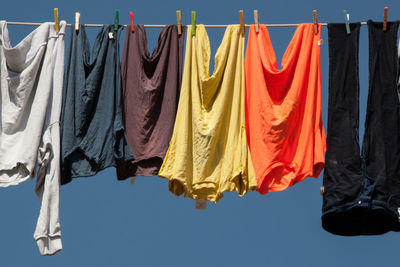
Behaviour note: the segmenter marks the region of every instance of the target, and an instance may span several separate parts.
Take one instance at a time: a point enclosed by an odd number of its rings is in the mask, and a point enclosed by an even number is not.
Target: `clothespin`
[[[119,10],[117,9],[116,8],[115,15],[114,28],[116,32],[118,30],[119,20]]]
[[[130,21],[131,25],[130,23],[131,27],[131,32],[134,32],[134,21],[133,12],[130,12]]]
[[[192,31],[191,33],[193,37],[196,33],[196,13],[197,12],[193,11],[191,13],[191,18]]]
[[[256,29],[257,34],[259,31],[259,27],[258,14],[258,10],[254,10],[254,22]]]
[[[131,177],[130,185],[131,183],[133,185],[135,182],[135,177]]]
[[[349,17],[349,13],[345,10],[343,10],[345,23],[346,29],[347,34],[350,34]]]
[[[54,12],[55,26],[56,33],[60,32],[59,31],[59,19],[58,12],[58,8],[54,8]]]
[[[197,199],[196,202],[196,209],[201,210],[205,210],[206,208],[207,201],[202,199]]]
[[[177,23],[177,27],[178,35],[181,35],[182,32],[181,27],[181,11],[179,10],[176,11]]]
[[[318,32],[317,17],[317,10],[313,10],[312,12],[313,14],[313,18],[314,30],[314,34],[317,34]]]
[[[241,35],[245,35],[245,28],[243,14],[243,10],[239,10],[240,27]]]
[[[79,31],[80,16],[80,14],[81,13],[77,12],[75,14],[75,30],[78,31]]]
[[[384,11],[383,22],[383,31],[386,31],[387,29],[387,21],[388,7],[384,7]]]

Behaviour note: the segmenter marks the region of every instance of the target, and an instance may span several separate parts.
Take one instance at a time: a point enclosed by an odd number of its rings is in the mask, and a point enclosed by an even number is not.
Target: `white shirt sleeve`
[[[51,64],[52,76],[52,89],[46,114],[46,120],[41,142],[38,153],[37,166],[38,164],[37,182],[35,191],[41,202],[41,208],[35,232],[34,237],[37,242],[39,249],[41,255],[53,255],[62,249],[60,224],[59,219],[59,198],[61,171],[60,160],[60,117],[62,101],[63,76],[64,68],[64,39],[66,23],[63,20],[60,24],[60,31],[57,38],[49,40],[48,47],[51,51],[51,55],[49,55],[49,64]]]

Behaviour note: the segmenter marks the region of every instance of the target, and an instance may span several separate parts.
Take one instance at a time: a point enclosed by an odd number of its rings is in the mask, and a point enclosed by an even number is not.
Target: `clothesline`
[[[284,58],[285,68],[278,70],[274,51],[267,31],[250,29],[245,53],[242,18],[240,31],[236,28],[224,36],[220,45],[221,52],[211,78],[207,66],[210,59],[208,37],[203,27],[197,27],[195,36],[187,35],[187,41],[175,30],[162,31],[157,46],[157,54],[150,54],[146,46],[147,39],[145,31],[127,32],[121,59],[119,51],[121,26],[115,28],[113,24],[84,24],[89,27],[103,27],[95,41],[92,56],[87,35],[71,31],[68,59],[64,60],[65,34],[54,34],[58,19],[56,15],[55,23],[7,22],[12,25],[40,26],[25,39],[23,44],[11,49],[1,49],[0,72],[8,74],[1,78],[1,106],[5,124],[0,130],[0,187],[15,185],[34,176],[38,167],[36,191],[42,204],[34,236],[42,255],[53,255],[62,249],[59,215],[59,186],[68,183],[74,178],[93,176],[105,168],[115,166],[117,178],[123,180],[129,177],[157,175],[168,180],[170,192],[197,200],[217,202],[225,192],[237,191],[240,196],[255,189],[262,194],[274,191],[281,191],[309,177],[318,177],[325,165],[325,147],[341,148],[336,150],[327,150],[327,170],[324,174],[322,224],[325,230],[337,235],[361,235],[380,234],[390,231],[400,231],[398,194],[398,177],[391,173],[371,182],[363,169],[387,165],[396,158],[399,131],[391,135],[384,135],[378,130],[398,120],[398,113],[386,114],[384,108],[397,109],[397,55],[396,48],[398,23],[368,22],[370,54],[379,60],[369,60],[371,94],[367,106],[367,123],[376,124],[376,129],[365,133],[367,137],[372,136],[373,143],[362,143],[372,148],[361,155],[374,159],[371,163],[362,161],[358,152],[354,154],[355,141],[342,146],[343,140],[352,140],[352,125],[358,122],[358,55],[360,24],[353,24],[351,34],[344,39],[346,29],[343,24],[331,25],[328,33],[330,80],[337,81],[329,86],[329,97],[338,92],[340,101],[329,101],[328,116],[348,113],[357,114],[349,120],[338,121],[333,129],[349,125],[340,131],[333,131],[327,145],[321,114],[321,92],[320,31],[315,32],[316,24],[266,24],[270,27],[298,27],[287,49],[293,56]],[[351,182],[340,175],[349,169],[347,162],[339,164],[343,155],[347,158],[361,160],[366,167],[354,165]],[[0,21],[0,39],[10,48],[6,21]],[[379,188],[379,192],[371,196],[371,186],[395,184],[397,188]],[[26,103],[26,97],[9,97],[28,90],[30,100]],[[272,78],[278,71],[286,76],[285,80]],[[338,201],[343,189],[350,198]],[[59,32],[65,33],[66,22],[59,24]],[[210,28],[223,28],[229,25],[204,25]],[[15,103],[22,108],[15,117]],[[168,25],[144,25],[154,28]],[[364,223],[366,215],[374,219]],[[210,78],[209,83],[203,83],[206,76]],[[376,210],[383,211],[386,215],[377,214]],[[272,101],[272,105],[265,105],[265,101]],[[282,99],[289,104],[280,105]],[[351,78],[341,82],[346,75]],[[381,149],[380,144],[390,144]],[[356,186],[362,189],[354,193]],[[344,98],[346,105],[339,103]],[[205,207],[203,201],[198,207]]]
[[[30,26],[39,26],[43,23],[27,22],[7,22],[8,25]],[[264,24],[268,27],[296,27],[301,24]],[[224,28],[228,26],[229,25],[203,25],[207,28]],[[168,25],[144,25],[145,28],[162,28]],[[82,24],[86,27],[102,27],[105,25],[103,24]],[[326,26],[329,24],[327,23],[318,23],[322,26]],[[67,24],[68,28],[74,26],[74,24]],[[367,22],[361,22],[361,25],[367,25]],[[245,23],[245,27],[249,27],[249,25]],[[125,27],[129,27],[129,25],[122,25]]]

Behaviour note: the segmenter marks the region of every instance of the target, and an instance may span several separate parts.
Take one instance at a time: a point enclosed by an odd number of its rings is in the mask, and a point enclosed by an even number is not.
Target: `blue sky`
[[[324,231],[320,222],[322,198],[318,192],[323,179],[308,179],[282,192],[275,192],[263,196],[256,192],[251,192],[243,197],[238,197],[236,193],[226,193],[218,204],[210,203],[205,211],[195,210],[194,200],[174,196],[168,190],[168,181],[157,177],[138,177],[134,186],[127,181],[118,183],[114,168],[110,168],[93,177],[77,179],[61,188],[60,220],[62,229],[63,250],[53,257],[41,257],[33,237],[40,204],[34,192],[35,179],[16,186],[0,189],[0,266],[191,266],[400,266],[398,255],[400,244],[400,233],[390,233],[379,236],[345,237],[335,236]],[[190,23],[190,10],[197,10],[197,22],[205,24],[238,24],[238,10],[243,9],[245,23],[253,24],[253,10],[258,8],[260,23],[299,23],[312,21],[312,10],[317,9],[319,22],[343,22],[343,8],[350,12],[350,21],[382,20],[384,6],[389,6],[389,20],[400,19],[400,1],[306,1],[282,0],[278,1],[234,0],[212,1],[208,0],[198,1],[73,1],[24,1],[4,1],[0,10],[0,19],[11,21],[38,22],[53,21],[53,7],[58,7],[61,19],[74,24],[75,12],[81,12],[81,23],[113,23],[115,9],[120,9],[120,24],[129,24],[129,11],[134,11],[135,23],[146,24],[172,24],[176,22],[175,10],[181,9],[182,13],[182,23]],[[360,40],[360,140],[362,140],[368,85],[368,51],[367,28],[362,25]],[[322,86],[322,112],[325,126],[327,121],[328,59],[327,29],[322,27],[322,37],[325,41],[321,48]],[[269,30],[279,62],[294,32],[295,28],[274,28]],[[12,43],[16,45],[33,27],[9,26]],[[224,34],[222,29],[208,29],[213,56]],[[153,50],[160,29],[148,29],[149,48]],[[92,44],[99,29],[90,27],[87,31]],[[121,42],[122,51],[124,33]]]

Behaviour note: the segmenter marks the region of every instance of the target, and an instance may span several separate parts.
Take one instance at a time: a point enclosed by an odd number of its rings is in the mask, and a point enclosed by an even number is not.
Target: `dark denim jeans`
[[[368,22],[369,44],[369,87],[364,138],[360,157],[359,132],[359,94],[358,55],[360,23],[350,24],[351,34],[347,36],[345,24],[328,24],[330,70],[329,77],[329,96],[327,144],[326,163],[323,183],[324,187],[322,215],[322,225],[325,230],[334,234],[343,235],[368,235],[381,234],[391,231],[400,231],[399,215],[400,199],[400,129],[399,102],[397,90],[397,71],[398,67],[396,46],[398,22],[389,22],[387,31],[382,31],[382,23]]]

